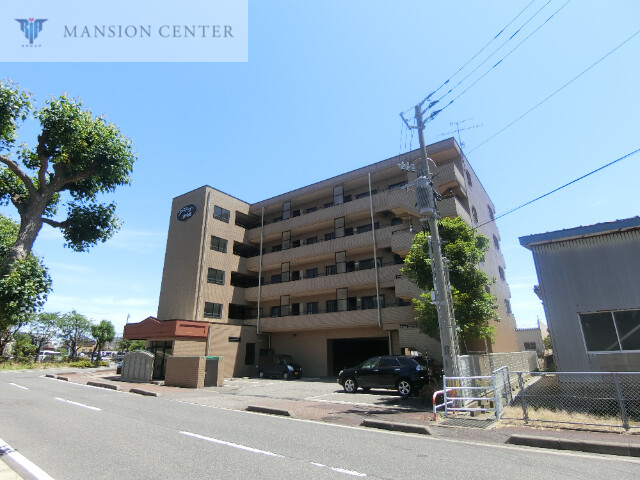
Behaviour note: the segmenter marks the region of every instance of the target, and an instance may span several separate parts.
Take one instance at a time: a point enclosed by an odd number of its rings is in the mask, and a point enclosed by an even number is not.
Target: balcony
[[[391,241],[391,249],[394,253],[399,255],[403,257],[408,254],[412,245],[415,234],[415,232],[412,232],[407,229],[402,230],[397,230],[392,232]]]
[[[472,225],[471,216],[460,200],[455,196],[441,199],[437,204],[437,209],[441,218],[459,216],[463,221],[469,225]]]
[[[365,327],[379,327],[377,309],[360,310],[290,316],[273,318],[269,317],[260,319],[259,323],[261,333],[268,333],[325,329]],[[397,325],[415,323],[415,312],[412,306],[391,306],[380,309],[383,329],[395,329]]]
[[[408,300],[413,299],[418,299],[423,291],[407,278],[401,275],[397,275],[395,281],[395,297]]]
[[[330,240],[320,240],[316,243],[264,254],[262,260],[264,268],[269,266],[278,265],[285,262],[294,262],[313,257],[332,256],[334,252],[347,251],[359,247],[373,245],[372,235],[371,232],[364,232]],[[376,244],[379,249],[391,247],[392,243],[392,233],[398,226],[387,225],[375,230],[376,238]],[[259,257],[253,257],[247,259],[246,265],[249,271],[258,272],[260,261]]]
[[[434,179],[434,187],[437,188],[441,195],[445,195],[450,192],[453,193],[460,198],[467,198],[467,192],[463,173],[455,161],[449,161],[449,162],[437,165],[437,175]]]
[[[261,286],[261,300],[273,300],[278,299],[283,295],[299,296],[322,291],[329,292],[342,288],[354,287],[360,285],[375,285],[375,268],[333,275],[315,277],[281,283],[265,284]],[[379,276],[379,283],[381,288],[394,286],[395,277],[399,272],[399,265],[384,265],[378,268]],[[245,288],[245,301],[250,302],[258,302],[258,287]]]
[[[370,199],[368,196],[338,205],[333,205],[326,208],[319,208],[315,211],[264,225],[264,236],[269,237],[289,230],[293,232],[299,228],[318,223],[333,223],[333,218],[345,217],[355,213],[370,210]],[[409,210],[415,213],[415,193],[400,188],[380,191],[372,196],[374,212],[390,210],[397,214],[404,214]],[[245,243],[260,243],[260,227],[247,230],[245,237]]]

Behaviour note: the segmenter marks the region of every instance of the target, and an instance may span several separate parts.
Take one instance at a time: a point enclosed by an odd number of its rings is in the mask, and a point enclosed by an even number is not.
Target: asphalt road
[[[479,444],[284,418],[181,402],[175,399],[148,397],[68,383],[43,377],[44,371],[0,372],[0,438],[56,480],[137,478],[142,479],[258,479],[341,478],[358,477],[397,479],[435,477],[457,479],[489,478],[493,479],[588,478],[608,479],[635,478],[640,470],[640,459],[635,459],[540,450],[511,446]]]

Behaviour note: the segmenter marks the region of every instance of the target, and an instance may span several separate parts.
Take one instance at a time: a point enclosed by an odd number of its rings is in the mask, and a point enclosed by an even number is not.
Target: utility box
[[[224,370],[222,367],[222,363],[223,357],[215,356],[206,357],[205,364],[205,372],[204,387],[210,387],[214,386],[218,387],[223,385],[224,378],[223,374]]]

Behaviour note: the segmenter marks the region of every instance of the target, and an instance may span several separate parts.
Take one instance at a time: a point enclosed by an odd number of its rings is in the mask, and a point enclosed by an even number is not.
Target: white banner
[[[110,0],[95,2],[84,0],[28,0],[12,3],[4,2],[0,14],[0,61],[8,62],[248,62],[248,0],[156,0],[152,1]]]

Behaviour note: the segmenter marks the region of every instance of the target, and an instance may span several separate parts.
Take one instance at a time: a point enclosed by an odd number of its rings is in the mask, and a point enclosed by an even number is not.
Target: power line
[[[468,152],[470,154],[503,132],[537,108],[579,78],[628,42],[640,33],[640,29],[632,35],[622,42],[609,52],[591,65],[586,69],[556,90],[551,94],[514,120],[490,137],[485,140],[473,149]]]
[[[572,0],[568,0],[546,20],[510,51],[488,70],[454,98],[449,103],[439,110],[432,113],[428,120],[429,121],[433,120],[435,116],[443,111],[451,105],[493,70],[499,66],[499,65],[525,42],[545,25]],[[444,98],[445,94],[442,98]]]
[[[549,0],[530,17],[504,42],[498,47],[468,74],[463,78],[445,94],[436,101],[439,102],[451,93],[467,79],[508,43],[530,22],[553,0]],[[472,86],[489,72],[487,72],[483,75],[470,86]],[[501,60],[493,66],[489,71],[500,63],[503,60]],[[536,31],[541,27],[539,26]]]
[[[553,190],[535,198],[527,202],[509,210],[508,211],[497,216],[494,219],[477,226],[476,229],[488,224],[492,223],[503,217],[520,209],[535,202],[560,190],[589,176],[612,165],[636,154],[640,152],[640,147],[634,151],[627,154],[580,177],[573,180]]]
[[[533,0],[528,4],[506,25],[487,43],[477,52],[464,64],[453,74],[435,90],[431,93],[424,99],[422,103],[428,100],[444,86],[446,85],[461,71],[470,63],[492,43],[516,20],[519,16],[533,4],[537,0]],[[409,110],[408,111],[403,113],[407,114]]]

